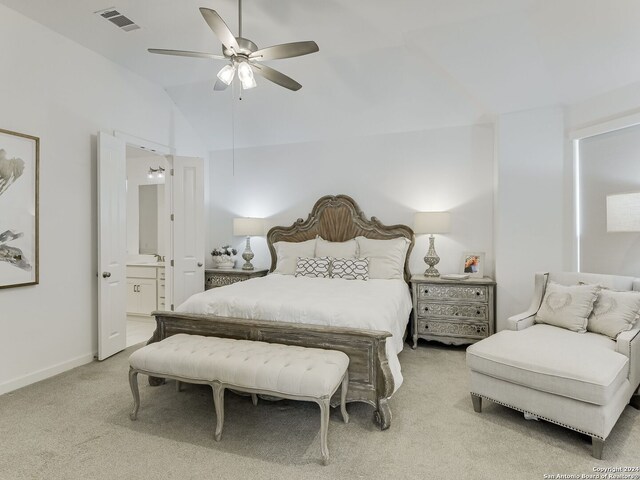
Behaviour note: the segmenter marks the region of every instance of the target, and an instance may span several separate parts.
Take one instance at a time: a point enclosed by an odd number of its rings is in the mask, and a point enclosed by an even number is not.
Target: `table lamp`
[[[233,234],[236,236],[246,236],[246,248],[241,257],[246,261],[242,267],[243,270],[254,270],[254,267],[250,261],[254,258],[254,254],[251,249],[250,242],[250,236],[260,236],[264,234],[264,228],[263,219],[257,218],[234,218],[233,223]]]
[[[441,273],[434,267],[439,263],[440,259],[435,250],[434,243],[434,234],[450,233],[450,212],[416,212],[414,216],[414,234],[429,234],[429,248],[424,260],[428,267],[423,275],[430,277],[438,277]]]

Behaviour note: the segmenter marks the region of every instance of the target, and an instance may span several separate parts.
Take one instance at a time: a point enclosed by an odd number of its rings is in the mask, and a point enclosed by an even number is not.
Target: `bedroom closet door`
[[[172,285],[170,304],[173,310],[191,296],[204,290],[204,257],[205,253],[204,238],[204,166],[203,159],[197,158],[169,156],[168,160],[172,168],[171,182],[172,228],[171,248],[172,254],[173,268],[169,269],[171,277],[166,284]]]
[[[98,359],[102,360],[124,349],[126,345],[126,185],[126,146],[123,140],[99,131],[98,138],[98,153],[97,157],[98,185]]]

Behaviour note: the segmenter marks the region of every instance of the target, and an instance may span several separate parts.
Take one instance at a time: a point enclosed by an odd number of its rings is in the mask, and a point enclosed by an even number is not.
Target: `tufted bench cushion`
[[[148,345],[134,352],[130,358],[130,365],[135,369],[157,373],[161,377],[165,375],[210,381],[215,380],[238,387],[252,388],[277,392],[288,395],[310,396],[320,398],[331,394],[340,383],[349,363],[349,357],[344,352],[252,341],[183,334],[176,334],[159,342]]]
[[[138,373],[174,379],[180,382],[207,384],[212,386],[214,403],[217,419],[215,439],[220,441],[224,419],[224,390],[228,388],[251,393],[253,401],[257,402],[257,394],[265,394],[303,401],[315,401],[321,408],[321,433],[320,437],[323,462],[328,463],[327,433],[329,420],[330,399],[341,384],[341,410],[344,422],[348,422],[346,403],[349,358],[344,352],[271,343],[183,334],[176,334],[156,343],[145,346],[130,355],[129,381],[134,399],[134,407],[130,416],[132,420],[136,420],[140,402],[137,379]]]

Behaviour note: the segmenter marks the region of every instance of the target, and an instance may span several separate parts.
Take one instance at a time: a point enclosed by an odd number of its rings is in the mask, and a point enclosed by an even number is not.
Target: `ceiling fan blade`
[[[214,85],[214,90],[217,91],[221,91],[225,90],[228,86],[227,84],[223,82],[219,79],[218,78],[216,82]]]
[[[216,11],[203,7],[202,6],[199,10],[209,26],[226,48],[232,50],[237,53],[237,52],[241,51],[236,39],[226,24]]]
[[[298,82],[280,72],[265,65],[253,63],[251,65],[255,72],[259,74],[268,80],[281,86],[291,90],[296,91],[303,87]]]
[[[254,52],[249,55],[250,59],[259,61],[266,60],[282,59],[305,55],[319,51],[318,45],[313,41],[304,41],[298,42],[277,45],[261,49]]]
[[[151,49],[151,48],[147,50],[151,53],[156,54],[169,55],[189,57],[203,58],[214,59],[227,59],[224,56],[201,52],[187,51],[178,50],[160,49]]]

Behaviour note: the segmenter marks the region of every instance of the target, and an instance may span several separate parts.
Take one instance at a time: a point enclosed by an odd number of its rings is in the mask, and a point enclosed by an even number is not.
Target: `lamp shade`
[[[627,194],[608,195],[606,198],[607,218],[607,232],[640,232],[640,193],[631,193]]]
[[[414,233],[419,234],[435,234],[450,233],[450,212],[416,212],[414,215]]]
[[[233,223],[233,234],[236,236],[260,236],[264,234],[264,224],[263,219],[257,218],[234,218]]]

